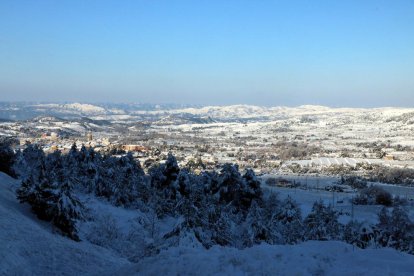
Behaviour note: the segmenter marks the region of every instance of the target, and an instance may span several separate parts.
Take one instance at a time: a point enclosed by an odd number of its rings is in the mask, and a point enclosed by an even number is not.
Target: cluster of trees
[[[70,155],[64,156],[58,151],[52,154],[46,156],[41,148],[36,145],[30,145],[23,152],[18,152],[15,158],[16,161],[13,170],[22,179],[21,186],[17,191],[17,197],[21,203],[26,202],[31,205],[33,212],[37,215],[39,219],[50,221],[65,235],[75,240],[79,240],[77,233],[76,225],[76,221],[83,218],[82,211],[83,207],[79,200],[74,196],[73,191],[76,175],[73,175],[71,170],[67,170],[68,164],[72,161]]]
[[[391,216],[385,211],[381,211],[379,224],[367,227],[353,221],[345,225],[338,222],[338,213],[330,206],[326,206],[321,202],[316,202],[308,215],[303,217],[297,203],[289,197],[281,201],[274,193],[263,194],[259,180],[251,169],[241,174],[237,165],[224,164],[219,171],[204,171],[199,174],[191,173],[188,169],[179,167],[175,157],[169,154],[165,163],[155,164],[145,173],[138,162],[130,155],[119,157],[101,155],[92,149],[83,147],[79,150],[74,145],[68,154],[63,155],[58,151],[46,156],[37,145],[30,145],[23,151],[16,154],[15,170],[22,180],[22,184],[17,193],[20,201],[29,203],[39,218],[51,221],[66,235],[76,240],[77,236],[76,222],[84,217],[82,203],[75,197],[75,193],[90,193],[106,199],[114,205],[150,211],[160,218],[171,216],[181,222],[162,238],[166,240],[176,240],[189,233],[193,234],[201,244],[208,248],[216,244],[241,248],[264,242],[271,244],[293,244],[307,240],[343,240],[361,247],[372,245],[389,246],[412,253],[414,245],[413,234],[413,224],[409,219],[406,211],[400,207],[395,207]],[[401,234],[394,224],[405,228],[408,232]],[[398,213],[397,222],[394,212]]]
[[[16,142],[15,139],[7,137],[1,136],[0,137],[0,171],[12,176],[15,176],[13,169],[14,157],[14,153],[11,147],[12,144]]]

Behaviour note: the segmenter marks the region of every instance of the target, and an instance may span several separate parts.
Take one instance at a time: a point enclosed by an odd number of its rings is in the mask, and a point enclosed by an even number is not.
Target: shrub
[[[353,202],[354,204],[363,205],[375,205],[375,204],[387,206],[391,206],[393,201],[392,196],[391,194],[380,187],[371,185],[371,186],[362,190],[358,196],[354,198]]]

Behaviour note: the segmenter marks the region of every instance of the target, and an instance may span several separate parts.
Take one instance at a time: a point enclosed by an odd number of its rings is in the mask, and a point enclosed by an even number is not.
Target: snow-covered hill
[[[92,244],[87,241],[75,242],[54,232],[48,223],[40,221],[31,213],[27,205],[18,203],[15,196],[17,181],[0,172],[0,275],[164,275],[351,275],[411,275],[414,270],[414,257],[391,249],[374,249],[362,250],[341,242],[330,241],[324,242],[312,241],[297,245],[271,245],[263,244],[242,250],[232,248],[216,246],[206,251],[192,236],[181,240],[180,246],[161,251],[160,254],[139,259],[137,263],[131,263],[110,249],[106,249]],[[119,217],[128,217],[127,212],[136,215],[136,210],[119,209]],[[117,215],[117,207],[111,207],[112,215]],[[101,213],[109,208],[99,208]]]
[[[359,118],[366,120],[377,119],[381,121],[400,120],[400,118],[411,122],[414,109],[385,107],[381,108],[333,108],[324,106],[312,105],[304,105],[296,107],[289,107],[281,106],[269,107],[249,105],[210,106],[191,108],[170,107],[160,108],[151,107],[145,108],[141,105],[122,105],[73,103],[62,104],[58,103],[27,104],[22,103],[8,104],[0,105],[0,118],[17,120],[28,119],[38,116],[53,116],[68,119],[83,117],[87,117],[98,120],[121,121],[126,121],[131,122],[143,120],[160,124],[206,123],[219,121],[222,122],[238,122],[269,121],[285,119],[299,118],[303,116],[312,116],[323,118],[327,116]],[[402,116],[411,112],[411,116]]]
[[[19,204],[14,193],[17,181],[0,172],[0,275],[84,275],[99,274],[111,269],[120,268],[129,263],[108,250],[91,244],[87,242],[76,242],[61,236],[53,231],[48,223],[40,221],[30,212],[30,208],[26,205]]]
[[[40,109],[51,110],[55,112],[66,113],[77,113],[81,115],[94,115],[105,114],[109,112],[104,108],[99,106],[89,104],[79,103],[72,103],[70,104],[42,104],[34,105],[35,108]]]

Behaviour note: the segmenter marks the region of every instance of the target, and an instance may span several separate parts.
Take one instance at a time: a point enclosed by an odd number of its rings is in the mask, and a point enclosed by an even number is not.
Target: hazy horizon
[[[264,106],[280,106],[319,105],[334,107],[414,107],[414,1],[349,1],[343,2],[321,1],[258,2],[242,1],[173,1],[146,2],[142,1],[58,1],[38,1],[34,2],[4,1],[0,3],[0,101],[83,102],[138,102],[159,104],[220,105],[246,104]]]
[[[252,104],[246,103],[220,104],[193,104],[179,103],[167,102],[163,103],[151,102],[103,102],[77,101],[6,101],[1,100],[0,103],[5,104],[57,104],[61,105],[68,104],[84,104],[100,106],[111,105],[144,105],[165,107],[178,108],[192,108],[215,107],[242,106],[254,106],[268,108],[279,107],[296,108],[304,106],[317,106],[331,108],[335,108],[342,109],[340,108],[370,109],[390,108],[403,109],[414,109],[414,106],[393,106],[389,105],[377,106],[370,106],[366,107],[362,106],[342,106],[338,105],[336,106],[332,105],[310,104],[286,105],[281,104],[277,105]]]

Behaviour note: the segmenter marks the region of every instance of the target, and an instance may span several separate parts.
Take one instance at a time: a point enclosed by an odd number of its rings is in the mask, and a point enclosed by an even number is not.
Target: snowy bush
[[[120,239],[121,235],[120,231],[117,225],[115,220],[110,214],[105,214],[101,216],[95,216],[92,222],[92,226],[91,226],[89,231],[86,235],[87,240],[94,244],[104,247],[110,247],[111,245],[116,243],[118,239]]]
[[[369,225],[365,223],[360,222],[352,220],[347,224],[345,225],[343,231],[342,236],[342,240],[350,244],[352,244],[361,248],[375,247],[375,232],[373,228]]]
[[[358,190],[363,189],[367,187],[367,181],[364,179],[360,177],[354,176],[341,176],[341,178],[340,183],[343,185],[348,185],[353,188]]]
[[[395,206],[390,214],[387,208],[383,207],[380,212],[378,216],[379,222],[376,226],[377,234],[376,238],[379,245],[386,247],[392,247],[402,251],[404,251],[414,255],[414,223],[409,219],[407,210],[400,206]]]
[[[353,203],[355,204],[364,205],[372,205],[376,204],[381,205],[388,206],[392,205],[392,196],[391,194],[380,187],[371,185],[371,186],[360,191],[360,194],[353,199]]]

